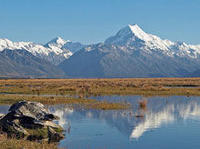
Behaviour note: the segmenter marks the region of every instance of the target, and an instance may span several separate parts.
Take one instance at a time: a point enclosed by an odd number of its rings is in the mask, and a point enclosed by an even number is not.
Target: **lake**
[[[102,96],[100,97],[91,97],[100,100],[108,100],[114,102],[121,101],[131,103],[131,109],[125,110],[110,111],[94,110],[74,109],[67,105],[62,105],[48,106],[49,110],[60,117],[60,120],[56,122],[66,129],[66,138],[60,142],[59,146],[63,148],[74,149],[133,149],[131,148],[144,149],[186,149],[190,148],[195,149],[200,149],[200,97],[170,96],[172,97],[152,97],[130,96]],[[147,100],[147,108],[140,108],[139,103],[142,100]],[[8,106],[0,106],[0,113],[7,113]],[[144,116],[137,116],[142,115]]]

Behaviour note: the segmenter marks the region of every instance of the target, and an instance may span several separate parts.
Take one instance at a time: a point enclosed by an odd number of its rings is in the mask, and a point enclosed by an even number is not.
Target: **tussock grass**
[[[9,140],[5,134],[0,134],[0,149],[58,149],[57,144],[48,144],[48,143],[44,141],[45,142],[37,142],[25,140],[10,139]]]
[[[131,105],[126,103],[112,103],[105,101],[98,101],[98,102],[87,104],[86,103],[85,108],[93,109],[106,110],[120,110],[127,109],[131,107]]]
[[[144,79],[140,79],[36,79],[4,80],[0,80],[0,92],[10,93],[29,94],[40,95],[45,94],[66,95],[76,95],[80,97],[90,96],[107,95],[143,95],[147,96],[162,95],[195,95],[200,96],[200,78],[148,78]]]
[[[147,108],[147,100],[143,99],[144,100],[139,101],[139,107],[144,110]]]
[[[16,95],[12,94],[14,95],[0,95],[0,104],[12,104],[18,101],[36,101],[41,103],[50,105],[57,104],[69,104],[75,107],[83,108],[88,109],[92,109],[111,110],[117,110],[126,109],[130,108],[130,104],[126,103],[120,103],[122,102],[114,103],[106,101],[100,101],[93,99],[76,98],[68,97],[54,97],[34,96]]]

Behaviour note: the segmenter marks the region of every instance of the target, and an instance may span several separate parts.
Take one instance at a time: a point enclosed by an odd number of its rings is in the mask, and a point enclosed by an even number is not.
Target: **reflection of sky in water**
[[[1,114],[5,114],[8,113],[8,110],[10,106],[6,105],[0,105],[0,112]]]
[[[69,149],[102,149],[123,149],[138,148],[144,149],[148,148],[153,149],[165,149],[172,148],[176,149],[178,148],[185,149],[187,148],[198,149],[200,145],[199,139],[200,135],[200,101],[199,97],[185,97],[181,96],[167,97],[156,97],[146,98],[148,102],[146,111],[142,110],[145,116],[142,118],[136,118],[135,116],[142,112],[140,108],[139,110],[138,102],[142,98],[138,96],[107,96],[103,97],[96,97],[96,99],[100,99],[114,101],[122,101],[132,103],[132,109],[124,111],[103,111],[93,110],[73,109],[65,105],[49,106],[50,111],[62,118],[57,122],[66,129],[66,138],[60,142],[60,146]],[[8,108],[3,106],[1,107],[0,112],[5,110]]]
[[[146,109],[144,118],[137,118],[134,116],[142,112],[138,107],[138,102],[142,98],[138,96],[106,96],[104,97],[95,97],[100,100],[100,99],[114,101],[122,101],[132,103],[132,109],[124,111],[109,111],[87,110],[74,110],[65,105],[54,106],[49,109],[62,118],[58,123],[62,125],[68,130],[66,134],[66,138],[60,144],[61,147],[68,147],[69,149],[86,148],[84,149],[92,148],[96,149],[103,148],[107,149],[135,148],[163,148],[199,148],[200,144],[198,139],[200,136],[200,101],[198,97],[182,97],[178,96],[170,97],[157,97],[145,98],[149,101]]]

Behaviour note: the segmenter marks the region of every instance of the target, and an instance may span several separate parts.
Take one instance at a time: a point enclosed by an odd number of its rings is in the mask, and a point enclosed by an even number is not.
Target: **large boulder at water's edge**
[[[9,113],[4,116],[0,119],[0,124],[1,130],[11,137],[21,138],[25,138],[29,140],[39,140],[46,139],[50,141],[58,141],[62,139],[64,137],[62,133],[64,129],[60,126],[54,123],[53,120],[55,120],[59,119],[58,117],[50,113],[46,107],[42,104],[37,102],[32,102],[22,101],[14,104],[10,107],[9,112]]]

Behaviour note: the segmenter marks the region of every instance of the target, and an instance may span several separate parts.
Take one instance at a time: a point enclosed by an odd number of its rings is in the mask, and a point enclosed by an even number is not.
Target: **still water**
[[[50,111],[62,118],[57,122],[66,129],[66,138],[60,142],[59,146],[63,148],[74,149],[130,149],[134,148],[141,149],[192,149],[200,149],[200,97],[186,97],[182,96],[164,97],[156,97],[146,98],[138,96],[106,96],[102,97],[93,97],[99,100],[120,101],[128,102],[132,104],[132,108],[124,111],[103,111],[93,110],[73,109],[65,105],[49,106]],[[140,109],[138,102],[141,100],[147,100],[147,109]],[[2,106],[0,109],[0,113],[5,113],[8,107]],[[136,115],[142,115],[145,117],[136,117]]]

